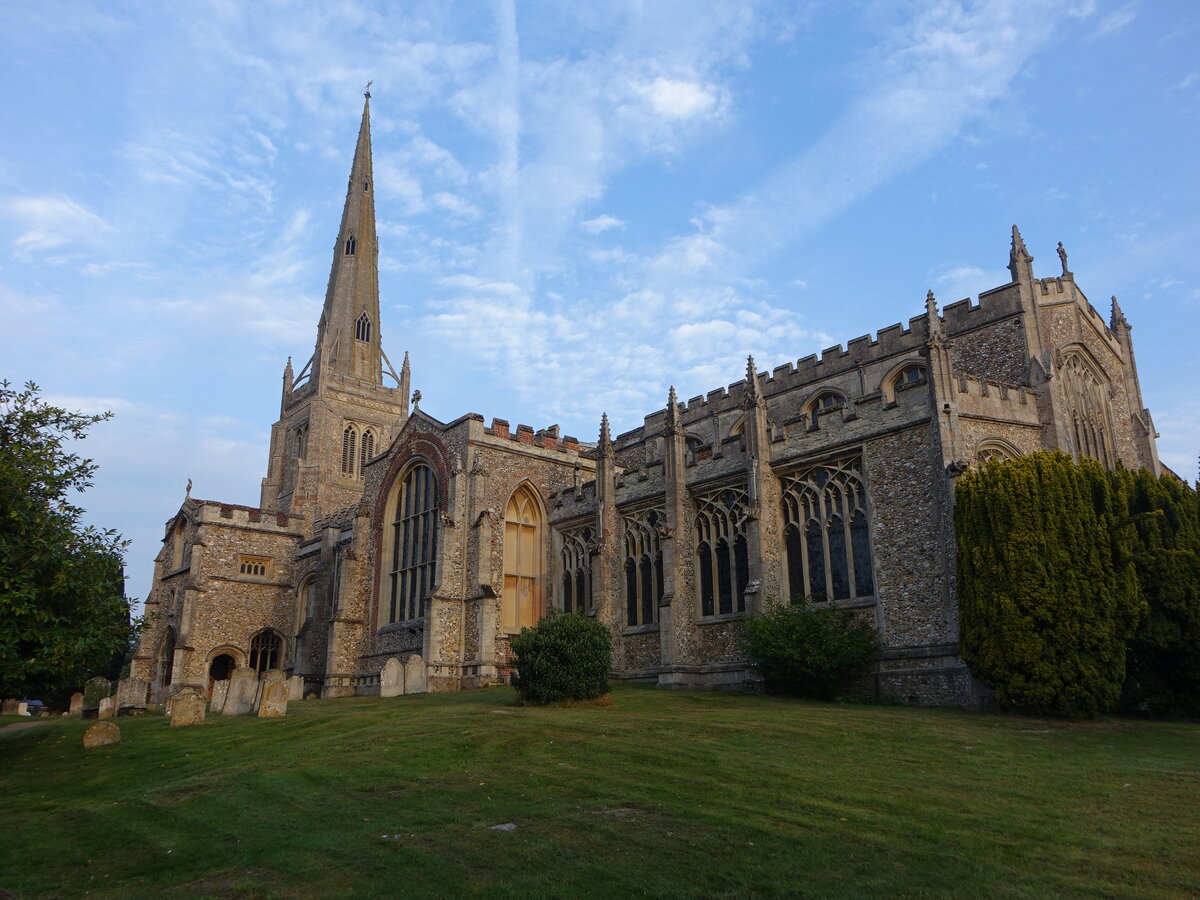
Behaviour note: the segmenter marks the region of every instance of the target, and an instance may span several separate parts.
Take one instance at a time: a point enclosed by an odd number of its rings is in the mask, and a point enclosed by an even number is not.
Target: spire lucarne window
[[[363,312],[356,323],[355,336],[358,341],[369,342],[371,339],[372,325],[371,320],[367,313]]]
[[[351,234],[346,240],[345,245],[345,256],[351,256],[355,255],[356,249],[356,238]]]

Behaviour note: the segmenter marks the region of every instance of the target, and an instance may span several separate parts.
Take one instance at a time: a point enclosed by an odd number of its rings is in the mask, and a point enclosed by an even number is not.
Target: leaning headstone
[[[414,654],[405,661],[404,692],[407,694],[427,692],[426,664],[419,654]]]
[[[69,714],[72,716],[82,715],[84,696],[82,692],[76,692],[70,696]]]
[[[200,693],[192,689],[184,689],[175,695],[171,700],[171,706],[170,723],[171,727],[182,727],[202,724],[205,718],[206,708],[205,700]]]
[[[210,705],[210,711],[215,714],[222,712],[225,705],[230,685],[229,679],[223,679],[213,683]]]
[[[248,667],[238,667],[232,674],[225,702],[222,711],[223,715],[244,715],[250,713],[253,709],[258,683],[257,671]]]
[[[143,709],[147,707],[149,694],[149,683],[141,678],[133,676],[120,680],[117,685],[116,696],[117,701],[116,705],[118,709],[129,708]]]
[[[268,670],[263,676],[260,686],[260,695],[258,707],[258,717],[280,717],[286,714],[289,690],[284,673],[280,670]]]
[[[4,700],[2,706],[0,706],[0,714],[7,715],[17,715],[19,701],[16,698]]]
[[[293,675],[287,680],[288,688],[288,697],[289,701],[303,701],[304,680],[303,676],[297,675]]]
[[[103,720],[109,719],[113,718],[116,712],[116,697],[104,697],[99,702],[97,718]]]
[[[120,743],[121,737],[119,727],[110,722],[102,721],[94,724],[86,731],[83,737],[83,748],[92,748]]]
[[[392,697],[405,694],[405,666],[397,657],[391,657],[387,661],[380,673],[380,697]]]

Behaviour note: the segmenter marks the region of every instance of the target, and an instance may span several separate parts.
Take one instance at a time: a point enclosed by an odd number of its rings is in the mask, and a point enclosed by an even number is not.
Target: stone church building
[[[874,674],[880,693],[924,704],[971,705],[975,688],[958,652],[952,515],[953,479],[973,464],[1048,448],[1159,471],[1154,427],[1141,396],[1128,323],[1115,300],[1106,322],[1079,288],[1060,244],[1061,274],[1039,278],[1016,226],[1012,231],[1009,283],[939,310],[932,295],[912,319],[761,373],[751,359],[742,379],[682,403],[674,393],[636,429],[613,436],[604,417],[595,443],[471,413],[443,423],[418,408],[406,354],[397,374],[381,343],[368,94],[312,358],[296,373],[288,362],[258,506],[187,498],[167,524],[147,606],[153,622],[142,637],[132,674],[149,680],[156,701],[187,685],[206,690],[236,667],[279,668],[303,677],[306,691],[329,697],[375,693],[386,660],[421,657],[430,690],[456,690],[503,681],[511,672],[510,637],[554,606],[595,616],[613,634],[613,677],[676,687],[735,686],[749,675],[738,641],[744,616],[797,595],[862,611],[876,622],[883,649]]]

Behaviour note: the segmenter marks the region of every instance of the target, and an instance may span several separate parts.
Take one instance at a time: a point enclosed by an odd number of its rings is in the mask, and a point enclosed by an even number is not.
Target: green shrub
[[[851,610],[832,608],[814,608],[808,599],[799,599],[790,604],[780,604],[746,620],[744,632],[745,649],[753,667],[763,678],[768,692],[832,700],[846,685],[869,670],[879,650],[877,631],[866,617]]]
[[[1126,646],[1145,610],[1132,564],[1133,529],[1128,512],[1128,487],[1090,458],[1078,464],[1062,452],[1039,452],[1016,460],[996,462],[962,476],[957,485],[955,509],[961,654],[973,675],[994,691],[998,703],[1007,708],[1074,718],[1091,716],[1111,708],[1118,700],[1125,677]]]
[[[525,628],[511,640],[511,648],[516,657],[517,674],[513,681],[523,701],[530,704],[543,705],[569,700],[593,700],[606,694],[610,689],[608,678],[611,667],[611,640],[608,630],[599,622],[581,614],[552,609],[534,628]]]

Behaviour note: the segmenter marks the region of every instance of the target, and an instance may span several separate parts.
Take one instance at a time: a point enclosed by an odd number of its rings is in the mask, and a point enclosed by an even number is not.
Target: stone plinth
[[[121,739],[120,729],[115,724],[106,721],[96,723],[87,729],[83,737],[83,746],[87,749],[119,743]]]
[[[393,697],[405,693],[405,668],[398,658],[394,657],[388,659],[380,673],[380,697]]]
[[[404,693],[409,694],[427,692],[427,672],[425,662],[419,654],[414,654],[407,659],[404,665]]]
[[[284,673],[279,670],[270,670],[264,673],[261,683],[260,697],[258,707],[258,717],[264,718],[285,716],[287,708],[289,689]]]
[[[222,715],[244,715],[249,713],[253,710],[258,686],[258,679],[256,671],[248,667],[240,667],[234,670],[230,679],[227,695],[222,711]]]
[[[174,696],[171,701],[170,723],[172,727],[183,727],[202,724],[205,718],[206,706],[204,699],[199,692],[189,689],[185,689]]]

